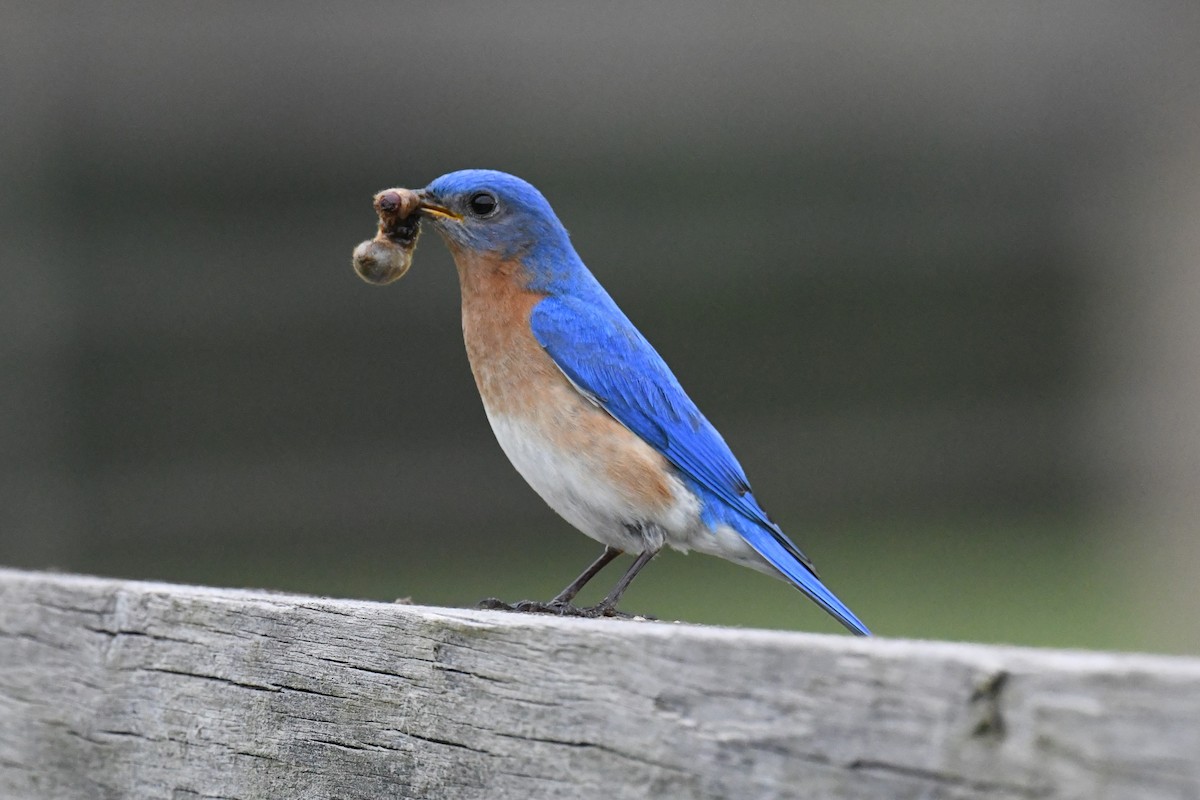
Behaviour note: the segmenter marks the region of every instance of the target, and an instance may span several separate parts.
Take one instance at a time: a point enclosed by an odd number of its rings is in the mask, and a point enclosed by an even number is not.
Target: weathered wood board
[[[1200,798],[1200,660],[786,633],[609,620],[583,621],[0,570],[0,798],[105,798],[897,798],[905,799]]]

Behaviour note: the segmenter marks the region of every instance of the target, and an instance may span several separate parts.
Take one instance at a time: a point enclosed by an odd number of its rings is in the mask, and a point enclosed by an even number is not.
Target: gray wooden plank
[[[730,629],[663,623],[573,620],[0,570],[0,796],[7,798],[526,798],[530,797],[861,798],[1194,798],[1200,796],[1200,660]]]

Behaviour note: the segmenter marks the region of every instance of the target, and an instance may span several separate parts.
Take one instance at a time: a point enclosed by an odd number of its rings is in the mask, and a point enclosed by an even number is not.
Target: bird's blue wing
[[[606,295],[590,300],[552,295],[541,301],[530,315],[533,335],[567,377],[582,392],[630,430],[665,456],[675,467],[737,514],[729,522],[753,548],[805,593],[855,633],[868,634],[866,627],[819,581],[810,561],[766,514],[755,499],[742,468],[718,432],[699,411],[660,356]]]

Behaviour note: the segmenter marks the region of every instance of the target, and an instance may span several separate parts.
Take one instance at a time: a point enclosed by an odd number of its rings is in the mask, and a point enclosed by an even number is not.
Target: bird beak
[[[439,204],[432,202],[428,196],[422,193],[418,206],[418,210],[432,217],[447,219],[454,221],[462,221],[462,216]]]

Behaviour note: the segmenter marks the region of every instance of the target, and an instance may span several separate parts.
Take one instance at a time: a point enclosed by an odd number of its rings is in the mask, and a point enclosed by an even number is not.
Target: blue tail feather
[[[751,546],[799,589],[853,633],[863,636],[872,636],[870,631],[815,575],[784,548],[770,532],[748,521],[735,527]]]

